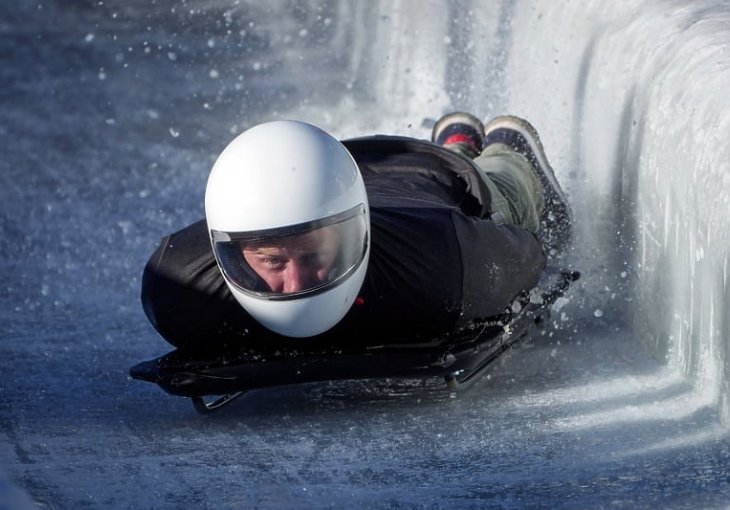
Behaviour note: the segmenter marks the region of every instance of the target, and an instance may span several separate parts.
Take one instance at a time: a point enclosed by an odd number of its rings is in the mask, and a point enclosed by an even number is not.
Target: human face
[[[274,240],[256,241],[245,244],[242,249],[245,260],[269,287],[270,292],[284,294],[298,292],[309,289],[326,282],[339,252],[340,240],[338,232],[333,227],[324,227],[307,233]]]

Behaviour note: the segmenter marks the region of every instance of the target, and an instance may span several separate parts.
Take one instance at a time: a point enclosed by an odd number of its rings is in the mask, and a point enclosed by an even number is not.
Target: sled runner
[[[453,335],[425,343],[391,343],[354,346],[331,345],[308,348],[306,342],[297,342],[295,347],[276,346],[265,351],[246,348],[240,351],[206,358],[175,351],[155,359],[137,364],[129,370],[132,378],[154,383],[170,394],[191,398],[195,409],[202,414],[214,412],[244,394],[247,390],[317,381],[377,378],[415,378],[431,376],[443,377],[449,388],[454,390],[469,387],[484,374],[486,368],[511,346],[538,330],[549,314],[551,305],[568,290],[571,283],[579,278],[579,273],[549,267],[544,272],[540,282],[533,290],[518,297],[504,314]]]

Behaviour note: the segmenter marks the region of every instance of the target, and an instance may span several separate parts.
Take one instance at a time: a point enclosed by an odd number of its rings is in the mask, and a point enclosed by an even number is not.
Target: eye
[[[262,261],[268,268],[273,269],[281,269],[285,266],[286,262],[283,258],[277,257],[263,257]]]

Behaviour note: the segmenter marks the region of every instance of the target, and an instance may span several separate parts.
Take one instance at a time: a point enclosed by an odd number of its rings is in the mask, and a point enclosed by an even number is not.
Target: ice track
[[[0,20],[0,141],[0,208],[2,285],[0,315],[0,508],[537,508],[725,508],[730,497],[728,366],[730,322],[728,275],[730,199],[730,7],[720,1],[555,2],[546,0],[456,1],[115,1],[49,0],[9,4]],[[144,319],[138,300],[140,272],[159,237],[202,216],[203,186],[213,159],[234,135],[253,123],[274,118],[295,118],[315,123],[342,137],[381,132],[427,137],[431,120],[452,109],[469,110],[485,118],[506,112],[527,117],[537,128],[576,214],[576,242],[570,261],[585,277],[557,311],[545,335],[511,352],[470,393],[453,396],[437,381],[365,381],[307,385],[254,392],[213,417],[199,417],[188,402],[126,377],[129,365],[168,350]]]

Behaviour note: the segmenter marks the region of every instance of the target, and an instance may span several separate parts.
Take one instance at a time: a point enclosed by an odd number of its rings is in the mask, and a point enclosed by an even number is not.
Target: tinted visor
[[[320,292],[344,281],[362,262],[367,251],[368,241],[365,207],[361,205],[347,211],[322,219],[291,226],[252,232],[222,232],[211,229],[211,234],[216,258],[227,281],[243,292],[267,299],[292,299]]]

